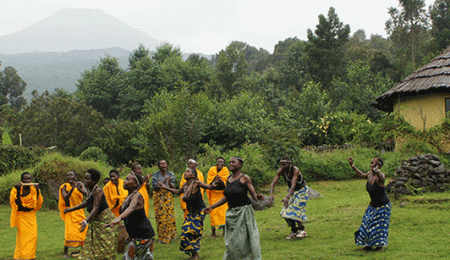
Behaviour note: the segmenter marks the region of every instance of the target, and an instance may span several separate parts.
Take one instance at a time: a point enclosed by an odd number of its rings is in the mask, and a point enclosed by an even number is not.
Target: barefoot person
[[[122,187],[127,190],[129,195],[126,198],[120,208],[120,215],[113,220],[110,224],[104,225],[107,227],[112,227],[118,224],[123,220],[127,231],[129,235],[125,252],[122,259],[127,260],[149,260],[153,259],[153,243],[154,231],[145,213],[144,200],[143,196],[138,191],[144,182],[142,176],[137,173],[129,173]]]
[[[17,227],[15,251],[14,254],[14,259],[35,259],[37,246],[37,229],[36,212],[42,207],[43,199],[38,185],[32,185],[32,176],[28,171],[21,174],[21,182],[16,183],[10,194],[11,216],[10,223],[11,227]]]
[[[79,232],[83,232],[89,224],[88,232],[86,236],[85,243],[80,253],[79,259],[96,259],[100,260],[107,259],[116,259],[117,237],[117,233],[116,228],[109,227],[105,228],[104,225],[113,221],[114,220],[114,216],[109,207],[102,189],[98,185],[101,176],[99,171],[95,169],[88,169],[85,175],[84,182],[86,189],[87,187],[88,194],[85,201],[74,207],[64,209],[64,214],[80,209],[86,208],[89,213],[88,217],[80,222]]]
[[[198,180],[196,171],[190,168],[187,168],[184,174],[186,181],[180,190],[173,189],[160,182],[158,186],[162,189],[165,189],[176,194],[183,194],[182,198],[186,205],[188,213],[185,218],[182,228],[180,250],[191,256],[189,259],[199,259],[199,254],[203,232],[203,222],[206,214],[203,211],[205,205],[201,191],[201,188],[208,189],[212,189],[218,187],[218,183],[213,183],[213,185],[208,185]]]
[[[216,236],[216,228],[222,228],[224,231],[225,225],[225,215],[229,205],[225,203],[225,204],[211,211],[210,216],[210,222],[212,230],[212,237],[215,238]],[[228,167],[224,167],[225,161],[224,157],[218,157],[216,160],[216,166],[210,168],[208,172],[207,179],[207,183],[211,183],[217,178],[219,178],[225,183],[229,175]],[[208,197],[209,205],[212,205],[224,197],[222,190],[207,190],[206,192]]]
[[[168,163],[164,160],[159,160],[158,165],[159,171],[155,172],[152,176],[153,196],[153,203],[155,212],[155,216],[157,227],[158,237],[159,243],[164,244],[168,244],[176,238],[177,232],[175,218],[175,214],[173,201],[173,197],[172,193],[164,189],[159,188],[159,183],[162,183],[171,188],[175,189],[175,176],[172,172],[168,171]]]
[[[82,203],[83,201],[83,195],[87,195],[87,191],[84,186],[82,182],[77,181],[77,175],[75,171],[70,171],[66,174],[67,182],[60,186],[58,206],[60,213],[61,218],[65,223],[64,249],[63,258],[69,258],[68,252],[69,248],[75,248],[84,246],[87,229],[82,232],[79,232],[79,223],[83,221],[86,217],[83,209],[76,210],[66,214],[64,214],[64,209],[69,208]]]
[[[289,189],[286,197],[282,200],[283,204],[283,207],[280,213],[280,216],[285,219],[288,225],[291,229],[291,234],[285,238],[288,239],[307,237],[304,225],[303,223],[307,221],[307,217],[305,213],[306,203],[308,199],[308,189],[305,181],[300,171],[297,167],[292,165],[292,160],[288,157],[283,157],[280,161],[281,166],[278,170],[276,175],[271,185],[269,202],[272,204],[274,200],[274,195],[273,195],[275,187],[281,175],[282,176]]]
[[[370,170],[366,173],[361,172],[354,164],[354,160],[350,157],[348,161],[352,169],[354,170],[358,177],[367,179],[366,189],[370,196],[371,200],[369,205],[364,214],[361,225],[355,233],[355,241],[356,245],[364,246],[363,250],[373,250],[378,251],[388,244],[388,233],[390,220],[391,204],[389,199],[385,191],[385,175],[380,170],[384,164],[381,158],[373,158],[370,165]]]
[[[225,236],[225,242],[226,250],[223,259],[228,260],[242,259],[243,260],[258,260],[262,259],[259,233],[250,199],[248,198],[247,193],[249,192],[254,200],[262,200],[262,195],[257,195],[251,181],[250,177],[240,172],[244,162],[242,158],[236,156],[231,158],[229,163],[228,168],[232,173],[228,178],[224,194],[225,197],[209,207],[205,208],[204,213],[210,214],[211,210],[224,204],[228,203],[229,208],[226,213]]]

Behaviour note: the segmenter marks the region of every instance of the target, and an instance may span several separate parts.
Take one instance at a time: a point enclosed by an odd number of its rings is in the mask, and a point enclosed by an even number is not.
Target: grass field
[[[353,233],[357,230],[369,201],[369,197],[365,190],[365,180],[353,180],[336,182],[329,181],[323,182],[311,182],[308,186],[318,191],[323,197],[308,201],[307,206],[307,213],[309,221],[306,225],[307,238],[292,240],[284,239],[291,232],[279,214],[281,204],[280,200],[284,197],[286,188],[281,185],[277,186],[276,202],[273,207],[255,213],[261,239],[263,259],[416,259],[450,259],[450,200],[450,191],[440,193],[403,197],[399,199],[392,199],[392,208],[389,244],[384,252],[369,252],[361,251],[354,243]],[[37,213],[38,219],[38,244],[37,259],[62,259],[62,252],[64,236],[64,226],[57,211],[42,210]],[[0,259],[12,259],[15,245],[15,238],[16,228],[9,228],[10,207],[6,205],[0,205]],[[218,238],[212,240],[209,217],[205,221],[205,226],[200,255],[202,259],[222,259],[225,248],[221,230]],[[178,239],[168,245],[155,244],[154,253],[156,259],[188,259],[187,255],[179,251],[179,245],[180,239],[178,234]],[[175,202],[178,232],[180,233],[182,221],[182,213],[179,207],[179,198],[175,198]],[[152,206],[149,213],[152,225],[156,229]],[[117,259],[121,259],[121,255],[117,254]]]

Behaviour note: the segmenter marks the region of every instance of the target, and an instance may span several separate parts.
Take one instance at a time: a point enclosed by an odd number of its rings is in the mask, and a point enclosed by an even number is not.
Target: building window
[[[445,107],[446,117],[449,117],[450,116],[449,111],[450,113],[450,98],[446,98],[445,101]]]

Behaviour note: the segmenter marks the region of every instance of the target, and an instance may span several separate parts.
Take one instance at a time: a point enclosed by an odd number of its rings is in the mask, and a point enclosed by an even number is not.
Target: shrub
[[[79,158],[84,161],[90,160],[92,161],[96,161],[104,163],[106,163],[107,157],[106,155],[100,148],[96,147],[89,147],[80,154]]]
[[[223,153],[221,153],[218,147],[206,145],[202,148],[206,149],[203,154],[199,154],[198,161],[205,165],[204,168],[199,169],[204,173],[205,181],[206,181],[208,169],[216,164],[215,159],[219,156],[225,157],[226,162],[226,167],[229,160],[232,156],[240,156],[244,161],[244,165],[242,169],[242,173],[247,175],[251,178],[254,188],[259,191],[263,187],[272,181],[275,175],[276,170],[270,168],[270,164],[268,161],[263,148],[257,143],[249,144],[245,143],[241,148],[234,149]]]
[[[57,201],[59,188],[66,180],[66,175],[68,171],[75,171],[78,175],[78,180],[81,181],[84,179],[84,174],[88,168],[94,168],[100,171],[102,175],[101,181],[105,177],[107,177],[110,169],[103,164],[98,162],[88,161],[81,161],[80,159],[72,157],[68,157],[58,153],[51,153],[53,154],[48,154],[42,157],[40,163],[33,169],[32,173],[36,182],[47,183],[47,184],[42,190],[44,198],[44,206],[54,209],[57,209]]]
[[[20,146],[14,146],[8,145],[6,146],[0,146],[0,176],[6,174],[15,170],[32,167],[38,162],[39,156],[43,153],[42,149],[27,148]]]

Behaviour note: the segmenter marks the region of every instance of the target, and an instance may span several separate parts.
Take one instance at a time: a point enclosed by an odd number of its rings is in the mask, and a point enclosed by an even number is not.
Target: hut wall
[[[400,96],[397,100],[394,105],[394,111],[399,113],[413,126],[417,129],[422,131],[428,129],[433,126],[440,123],[440,121],[445,115],[445,98],[450,98],[450,93],[432,93],[430,94],[419,95],[413,96]]]
[[[445,99],[450,97],[450,93],[432,93],[413,96],[399,96],[394,105],[394,112],[399,112],[404,118],[408,122],[417,129],[422,131],[439,124],[441,119],[445,116]],[[404,142],[406,138],[399,137],[396,141],[396,150],[398,150]],[[446,142],[442,144],[443,151],[450,154],[450,143]]]

